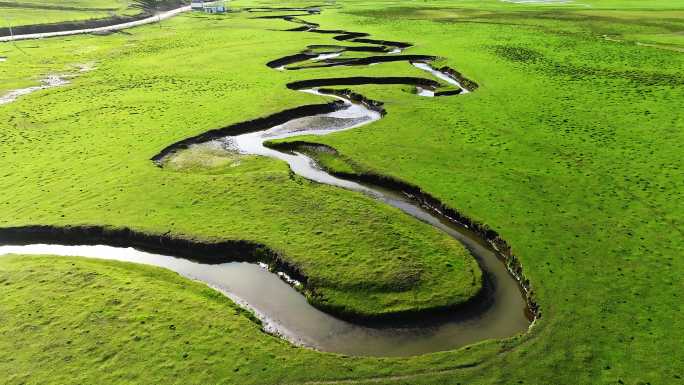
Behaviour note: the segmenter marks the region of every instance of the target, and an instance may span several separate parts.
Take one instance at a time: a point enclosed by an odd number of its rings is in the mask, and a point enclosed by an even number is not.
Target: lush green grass
[[[308,138],[334,147],[356,167],[337,159],[326,159],[327,166],[386,174],[414,183],[470,216],[494,227],[514,248],[535,288],[544,316],[527,335],[503,341],[489,341],[467,349],[404,360],[351,359],[297,349],[259,333],[243,316],[227,319],[215,316],[232,308],[227,301],[177,312],[162,300],[156,308],[170,319],[217,319],[244,336],[235,345],[197,335],[188,340],[224,359],[185,366],[181,358],[168,358],[171,368],[158,361],[149,378],[128,378],[128,382],[296,383],[311,379],[361,378],[424,372],[428,375],[386,381],[393,384],[519,383],[560,384],[680,384],[684,360],[681,303],[683,261],[681,152],[684,57],[678,51],[634,44],[646,36],[667,36],[665,43],[677,45],[682,28],[682,8],[676,1],[582,1],[589,5],[527,5],[498,2],[343,2],[344,8],[308,18],[326,27],[372,32],[374,37],[416,42],[409,52],[442,55],[449,64],[480,84],[478,92],[460,97],[425,99],[411,95],[408,87],[355,86],[354,90],[386,103],[387,117],[373,125],[327,137]],[[168,144],[203,131],[320,99],[283,89],[289,80],[328,76],[423,74],[402,64],[279,73],[264,68],[265,61],[299,51],[304,45],[331,43],[330,36],[267,31],[270,24],[238,14],[216,19],[184,15],[159,27],[135,29],[132,36],[89,37],[24,43],[25,55],[10,46],[0,46],[0,55],[11,56],[0,68],[0,88],[78,62],[97,60],[99,68],[69,87],[33,95],[0,109],[0,121],[8,123],[1,135],[0,226],[43,223],[60,224],[99,223],[206,238],[243,238],[263,242],[305,266],[321,282],[357,294],[356,282],[394,282],[418,264],[426,276],[448,274],[429,262],[453,258],[467,265],[459,247],[440,235],[358,195],[292,178],[283,163],[256,158],[201,163],[173,171],[156,169],[147,159]],[[185,285],[186,296],[205,290],[154,269],[130,266],[124,275],[110,272],[117,264],[74,262],[78,267],[110,276],[125,276],[150,299],[173,291],[163,285]],[[54,261],[33,260],[2,262],[3,274],[30,290],[7,286],[15,307],[49,285],[23,275],[31,268],[59,284],[68,277]],[[163,338],[147,345],[139,356],[122,356],[116,367],[123,377],[140,374],[139,358],[174,350],[175,338]],[[56,369],[81,375],[86,383],[99,369],[80,360],[72,366],[58,363],[29,379],[43,383]],[[428,303],[436,303],[428,294],[465,289],[439,280],[433,285],[422,282],[405,293],[418,293]],[[239,358],[277,371],[271,374],[232,370]],[[0,311],[13,324],[30,325],[25,312]],[[11,333],[39,344],[50,344],[49,337],[35,338],[28,327]],[[363,296],[348,298],[335,292],[344,303],[362,307]],[[114,342],[130,330],[122,325],[110,333]],[[155,288],[136,278],[152,270]],[[103,280],[99,289],[107,295],[117,286]],[[472,368],[441,372],[464,363],[478,363]],[[12,362],[28,368],[34,362],[25,357]],[[365,303],[390,305],[370,295]],[[80,290],[68,304],[90,295]],[[79,320],[65,311],[63,323]],[[73,339],[85,327],[62,336]],[[187,307],[206,303],[188,298]],[[605,34],[628,42],[608,41]]]
[[[30,5],[43,6],[47,8],[52,7],[74,8],[85,9],[104,9],[111,10],[120,8],[124,8],[130,5],[133,1],[129,0],[37,0],[0,0],[1,3],[15,4],[20,5]]]
[[[202,284],[192,282],[164,269],[120,262],[58,257],[0,256],[0,284],[3,294],[0,298],[0,368],[3,384],[55,384],[88,383],[125,384],[240,384],[297,383],[318,378],[372,377],[414,372],[418,368],[426,366],[446,369],[477,361],[478,355],[456,359],[444,355],[400,360],[389,360],[374,358],[354,358],[318,353],[308,349],[298,348],[276,337],[263,333],[250,314],[238,308],[227,298]]]
[[[308,140],[329,144],[355,163],[356,170],[392,175],[416,184],[470,216],[488,223],[510,242],[534,285],[545,314],[540,326],[543,334],[527,346],[514,349],[497,363],[499,374],[526,373],[542,383],[593,383],[623,381],[677,382],[682,370],[681,360],[669,361],[663,357],[684,355],[680,346],[672,341],[681,339],[680,299],[682,263],[682,190],[680,143],[683,124],[677,112],[684,100],[683,57],[677,52],[605,41],[601,35],[607,31],[626,30],[659,31],[663,28],[682,28],[681,11],[673,12],[669,27],[636,16],[627,22],[610,17],[579,18],[571,11],[525,8],[482,16],[470,10],[428,10],[445,14],[475,14],[461,19],[421,20],[426,10],[401,7],[350,11],[344,19],[324,13],[325,26],[356,25],[361,30],[419,42],[419,51],[447,56],[448,63],[482,85],[476,93],[458,98],[408,102],[404,93],[376,87],[358,87],[355,91],[386,102],[388,117],[368,129]],[[328,167],[350,169],[325,160]],[[583,366],[585,379],[576,371]],[[515,362],[529,359],[536,364]],[[652,20],[664,17],[658,11]]]
[[[41,1],[31,0],[0,0],[0,27],[52,23],[67,21],[78,21],[82,20],[107,17],[114,14],[125,15],[138,13],[140,12],[129,7],[132,2],[128,0],[71,0],[67,1],[55,0],[45,0]]]
[[[212,168],[157,168],[149,158],[172,142],[218,127],[302,104],[322,102],[322,98],[289,90],[283,85],[294,78],[265,67],[265,62],[303,48],[306,42],[300,35],[265,31],[272,22],[250,21],[244,16],[221,19],[186,16],[161,29],[155,25],[138,31],[131,37],[84,38],[25,43],[39,46],[26,55],[13,48],[6,63],[10,80],[19,71],[43,71],[41,55],[56,50],[50,65],[60,69],[71,64],[96,60],[97,69],[74,80],[74,86],[30,96],[1,108],[0,116],[11,124],[4,140],[3,165],[22,168],[22,172],[5,175],[0,184],[13,192],[3,196],[2,226],[29,224],[95,224],[132,227],[141,231],[207,239],[246,239],[264,243],[301,268],[308,278],[312,302],[343,312],[370,316],[381,314],[454,305],[471,298],[480,288],[481,274],[475,261],[457,241],[363,195],[313,183],[291,175],[284,162],[254,157],[240,159],[240,168],[218,163]],[[325,42],[328,37],[311,35],[309,42]],[[34,113],[26,109],[31,105],[43,106]],[[266,89],[272,97],[260,98]],[[52,197],[65,201],[56,205]]]

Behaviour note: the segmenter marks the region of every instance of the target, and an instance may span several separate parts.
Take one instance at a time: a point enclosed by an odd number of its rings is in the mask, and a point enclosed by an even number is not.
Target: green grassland
[[[343,171],[380,173],[415,184],[453,207],[497,230],[513,247],[534,287],[544,315],[529,333],[506,340],[484,342],[464,349],[404,359],[351,358],[299,349],[260,332],[257,325],[231,304],[200,285],[156,269],[127,264],[59,258],[16,257],[0,259],[2,350],[16,353],[0,360],[12,383],[88,383],[97,378],[124,383],[304,383],[308,381],[350,379],[352,383],[371,383],[362,379],[392,376],[378,383],[405,384],[647,384],[681,384],[684,360],[681,306],[683,255],[681,148],[683,138],[684,58],[680,52],[684,10],[674,1],[611,0],[552,5],[495,2],[339,2],[343,7],[305,18],[331,28],[372,32],[373,37],[414,42],[409,53],[437,55],[481,86],[475,93],[459,97],[419,98],[406,86],[361,86],[353,90],[384,103],[389,115],[372,125],[324,137],[305,138],[335,148],[341,156],[320,158],[326,167]],[[268,60],[298,52],[306,45],[332,43],[331,36],[271,31],[292,26],[280,21],[251,20],[245,12],[216,17],[185,15],[158,25],[131,30],[132,36],[80,37],[0,46],[0,93],[34,81],[50,71],[66,71],[74,64],[95,61],[97,69],[74,80],[73,85],[30,95],[0,108],[0,164],[0,227],[28,224],[100,224],[207,239],[251,239],[268,245],[302,266],[328,300],[359,312],[395,311],[410,306],[430,306],[471,296],[478,271],[460,246],[437,232],[358,194],[310,183],[290,174],[284,164],[270,159],[194,154],[170,169],[157,169],[148,159],[168,144],[213,128],[326,99],[284,89],[288,81],[329,76],[427,75],[401,62],[374,66],[277,72],[264,67]],[[37,321],[33,308],[55,316]],[[646,36],[659,36],[656,46],[646,46]]]
[[[4,293],[0,298],[0,368],[3,384],[65,384],[88,383],[123,384],[253,384],[300,383],[321,378],[373,377],[414,373],[417,368],[429,367],[444,370],[476,362],[480,353],[455,359],[446,355],[395,360],[343,357],[296,347],[276,337],[263,333],[251,315],[214,290],[162,269],[127,263],[58,257],[9,256],[0,258],[0,284]]]
[[[53,23],[68,21],[76,21],[108,17],[114,15],[130,15],[139,13],[138,10],[130,8],[132,2],[128,0],[71,0],[67,1],[53,0],[0,0],[0,28],[12,26]]]
[[[324,98],[289,91],[284,85],[288,77],[263,65],[269,60],[303,48],[300,36],[267,31],[270,21],[252,22],[243,17],[232,22],[189,17],[166,28],[152,27],[131,37],[95,38],[41,41],[28,55],[10,54],[7,69],[10,80],[15,67],[27,70],[43,52],[56,50],[54,68],[64,69],[63,60],[75,63],[96,61],[97,69],[74,80],[74,86],[26,98],[2,107],[0,114],[9,124],[4,140],[3,163],[9,169],[21,166],[22,172],[5,175],[1,184],[8,189],[3,198],[2,226],[37,224],[85,224],[135,228],[140,231],[202,239],[248,239],[267,245],[298,266],[309,279],[309,287],[316,290],[310,301],[342,312],[368,316],[454,305],[467,301],[481,289],[481,274],[475,261],[458,242],[413,219],[360,194],[311,183],[291,174],[286,164],[270,159],[255,157],[240,158],[240,167],[220,166],[197,171],[195,167],[159,169],[149,159],[168,144],[208,130],[307,103],[320,103]],[[193,32],[201,22],[215,25],[201,33]],[[311,42],[323,42],[325,37],[312,35]],[[265,89],[272,97],[260,98]],[[31,112],[28,105],[42,106]],[[209,51],[200,42],[215,47]]]

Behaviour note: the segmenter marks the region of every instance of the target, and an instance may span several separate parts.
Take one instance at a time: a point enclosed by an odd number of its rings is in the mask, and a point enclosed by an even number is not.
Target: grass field
[[[170,233],[203,239],[247,239],[266,244],[300,267],[317,293],[313,300],[348,313],[370,315],[459,304],[473,296],[480,288],[480,273],[476,263],[458,242],[365,196],[315,184],[290,175],[288,167],[277,160],[253,157],[240,159],[240,167],[226,166],[200,170],[185,167],[175,171],[158,169],[149,159],[168,144],[207,130],[306,103],[319,103],[323,99],[310,95],[295,95],[284,87],[285,77],[263,65],[274,53],[281,56],[301,48],[300,37],[274,32],[263,33],[270,22],[241,20],[230,23],[201,18],[186,18],[186,22],[163,28],[156,27],[127,38],[48,40],[29,50],[29,55],[8,55],[7,69],[10,80],[20,71],[29,71],[43,50],[64,52],[53,56],[55,70],[95,60],[97,69],[75,80],[75,85],[44,96],[54,100],[39,102],[43,107],[27,132],[22,114],[30,97],[5,106],[0,112],[16,129],[7,133],[6,166],[24,164],[36,180],[19,182],[27,173],[7,175],[2,184],[20,189],[9,194],[2,226],[26,225],[31,223],[112,225],[158,234]],[[72,191],[73,201],[56,208],[50,198],[42,204],[41,194],[57,192],[63,199],[65,191]],[[65,116],[89,122],[89,131],[72,130],[74,121]],[[49,148],[36,149],[32,143],[15,140],[27,134]],[[34,215],[26,216],[21,208],[28,202],[38,203]],[[246,40],[272,49],[252,53],[253,45],[242,43]],[[194,32],[198,23],[215,23],[203,33]],[[238,56],[250,57],[227,68],[225,63]],[[258,100],[263,89],[271,90],[273,98]],[[218,30],[228,30],[234,40],[215,35]],[[222,49],[206,50],[200,43],[222,45]],[[244,101],[237,111],[229,100]],[[324,42],[326,37],[312,36],[311,42]],[[111,119],[102,120],[97,117],[111,112]],[[59,210],[57,216],[44,211]]]
[[[370,383],[369,378],[384,377],[387,384],[676,384],[682,382],[684,357],[681,306],[683,256],[681,148],[684,124],[680,111],[684,100],[682,41],[684,8],[675,1],[610,0],[555,4],[515,4],[495,1],[429,2],[346,1],[318,16],[304,17],[325,27],[370,32],[376,38],[415,42],[409,53],[437,55],[481,86],[475,93],[453,98],[419,98],[406,86],[360,86],[353,90],[384,103],[389,115],[372,125],[328,136],[306,138],[336,148],[342,157],[321,159],[329,168],[385,174],[417,185],[449,205],[497,230],[513,247],[533,285],[544,315],[529,333],[506,340],[488,341],[460,350],[403,359],[354,358],[313,352],[261,333],[256,324],[226,300],[202,286],[154,268],[73,258],[11,257],[0,259],[0,346],[1,373],[9,373],[7,383],[206,383],[265,384],[347,379],[352,383]],[[21,42],[0,47],[0,93],[32,84],[49,72],[66,72],[79,63],[94,62],[97,68],[74,79],[72,85],[33,94],[0,108],[0,190],[0,226],[99,224],[204,239],[247,239],[264,243],[302,267],[327,300],[361,313],[428,307],[470,297],[478,270],[459,244],[428,227],[360,195],[311,183],[290,174],[285,164],[268,159],[246,157],[159,170],[148,159],[169,144],[207,130],[323,99],[284,88],[289,81],[330,76],[425,76],[424,72],[405,64],[279,72],[266,68],[266,61],[298,52],[308,44],[332,43],[330,36],[276,31],[292,26],[282,21],[253,20],[245,12],[216,17],[185,15],[122,35]],[[255,2],[235,1],[235,6],[253,6]]]
[[[66,21],[76,21],[108,17],[114,15],[132,15],[140,12],[129,7],[132,2],[128,0],[71,0],[67,1],[53,0],[0,0],[0,28],[11,26],[54,23]]]

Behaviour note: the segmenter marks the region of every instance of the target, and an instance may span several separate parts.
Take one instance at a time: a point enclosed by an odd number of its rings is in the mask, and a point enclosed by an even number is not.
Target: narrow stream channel
[[[457,314],[416,325],[387,327],[369,327],[341,320],[319,310],[309,304],[304,296],[274,274],[256,264],[237,262],[214,265],[193,262],[186,259],[144,252],[131,248],[119,248],[101,245],[93,246],[71,246],[34,244],[21,246],[0,246],[0,255],[13,254],[44,254],[117,260],[151,265],[169,269],[189,278],[203,282],[223,293],[240,305],[253,310],[262,321],[267,332],[279,335],[296,344],[313,348],[323,351],[354,355],[389,356],[406,356],[448,350],[486,339],[507,337],[525,330],[530,325],[524,313],[525,304],[515,283],[494,281],[497,288],[491,305],[481,314]],[[491,253],[491,267],[501,271],[492,273],[496,276],[508,274],[503,264],[498,261],[493,253],[474,241],[471,250],[476,253]]]
[[[312,307],[301,294],[274,274],[256,264],[242,263],[228,263],[217,265],[203,264],[176,257],[154,254],[129,248],[118,248],[100,245],[96,246],[29,245],[21,246],[0,246],[0,253],[47,254],[79,256],[120,260],[148,264],[173,270],[185,276],[205,283],[219,290],[241,305],[253,310],[264,323],[264,329],[297,344],[325,351],[353,355],[396,356],[414,355],[452,349],[486,339],[508,337],[527,330],[530,322],[526,314],[526,303],[518,284],[491,248],[466,229],[458,226],[400,193],[377,186],[363,184],[335,177],[320,169],[311,158],[299,152],[287,153],[266,147],[262,144],[268,140],[305,135],[323,135],[368,124],[381,118],[379,113],[361,104],[353,103],[339,96],[324,95],[345,101],[345,107],[337,111],[295,119],[265,130],[234,136],[230,136],[190,146],[217,146],[244,154],[267,156],[285,161],[295,173],[314,181],[360,192],[371,196],[439,229],[463,243],[477,259],[487,278],[488,290],[487,300],[477,307],[468,310],[421,321],[382,327],[361,325],[339,319]],[[301,91],[321,95],[317,90],[307,89]]]
[[[461,242],[477,260],[485,276],[486,296],[481,302],[464,310],[418,320],[374,326],[361,325],[336,318],[311,306],[302,295],[279,277],[258,264],[241,263],[205,264],[165,255],[154,254],[130,248],[119,248],[101,245],[91,246],[68,246],[35,244],[19,246],[0,246],[0,255],[11,253],[67,255],[111,259],[148,264],[169,269],[218,289],[239,304],[253,310],[263,322],[266,331],[279,335],[294,343],[324,351],[353,355],[392,356],[406,356],[448,350],[483,340],[508,337],[526,331],[530,325],[527,303],[520,285],[488,244],[466,228],[451,221],[436,211],[425,207],[399,191],[339,178],[324,171],[308,156],[299,152],[280,151],[264,146],[265,141],[307,135],[321,135],[357,128],[381,119],[382,115],[378,110],[346,97],[322,92],[315,87],[296,90],[336,99],[342,103],[335,111],[294,118],[281,124],[238,135],[226,135],[164,150],[155,160],[161,167],[178,153],[189,147],[206,146],[217,147],[242,154],[269,156],[287,162],[293,172],[313,181],[363,193],[399,209],[405,213],[436,228]],[[411,63],[417,67],[429,72],[444,81],[468,91],[458,80],[434,69],[426,63]],[[369,43],[375,40],[355,38],[360,43]],[[271,68],[286,69],[279,62]],[[344,32],[350,37],[360,34]],[[396,54],[391,48],[387,53]]]

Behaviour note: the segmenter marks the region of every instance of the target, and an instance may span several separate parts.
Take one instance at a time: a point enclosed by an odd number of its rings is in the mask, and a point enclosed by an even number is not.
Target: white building
[[[225,0],[212,1],[196,0],[192,0],[191,5],[191,9],[194,11],[201,11],[207,13],[223,13],[228,11]]]

